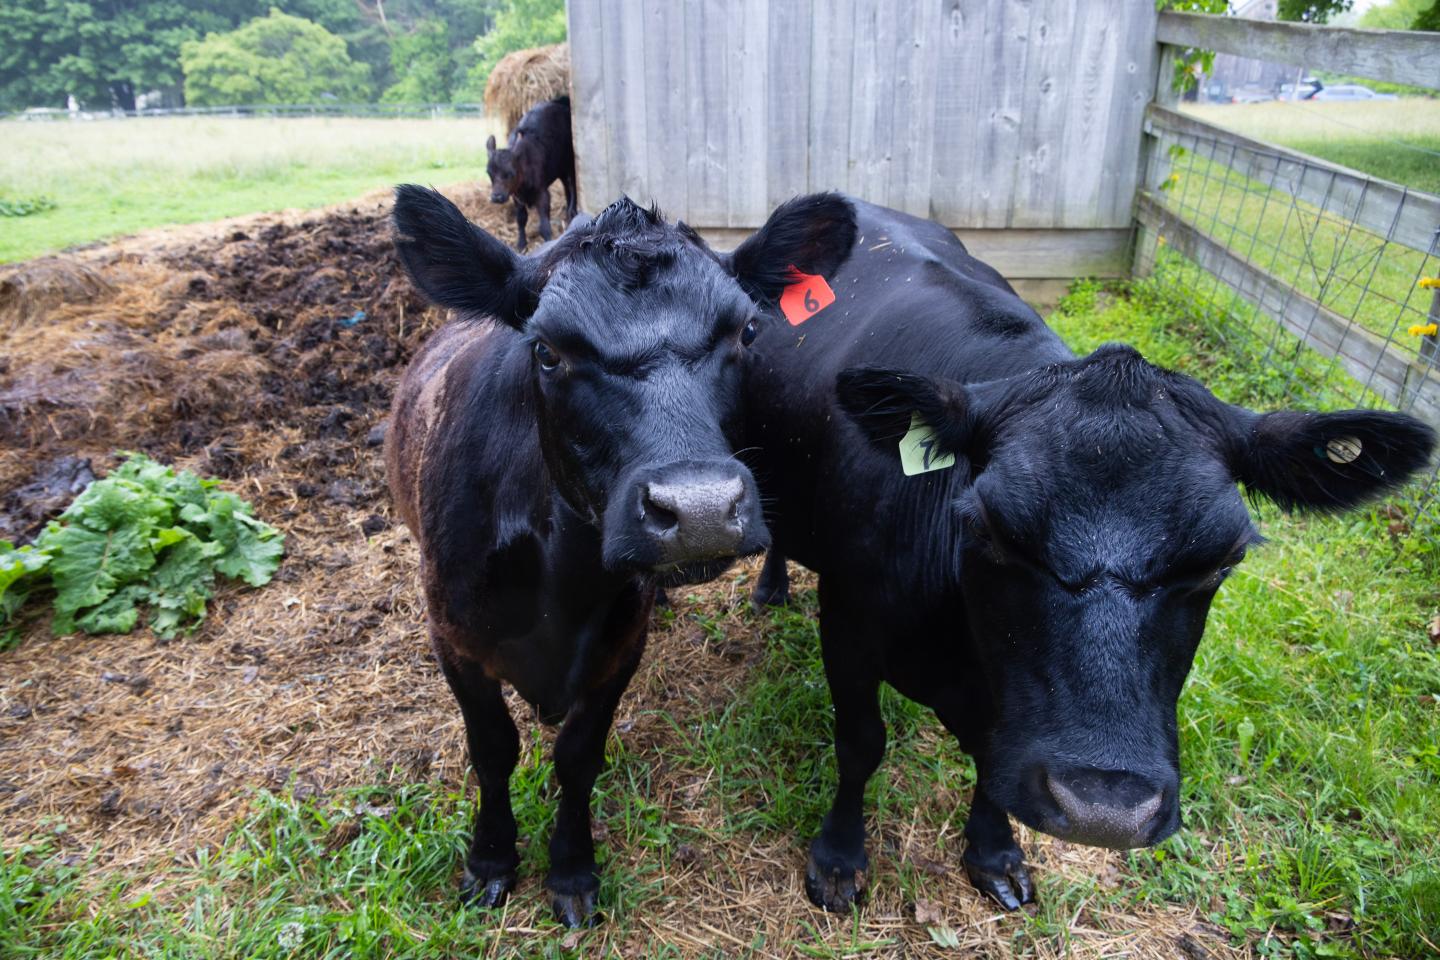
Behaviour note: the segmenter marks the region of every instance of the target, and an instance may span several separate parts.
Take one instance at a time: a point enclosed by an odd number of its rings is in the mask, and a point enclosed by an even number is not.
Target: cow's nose
[[[737,476],[678,481],[652,481],[646,484],[642,496],[643,522],[647,532],[662,544],[662,555],[666,563],[734,556],[745,534],[742,519],[747,493],[745,483]]]
[[[1046,832],[1064,839],[1092,846],[1125,849],[1152,844],[1163,838],[1156,832],[1169,817],[1164,816],[1165,796],[1164,789],[1147,778],[1127,771],[1077,767],[1044,770],[1043,783],[1061,816],[1046,826]]]

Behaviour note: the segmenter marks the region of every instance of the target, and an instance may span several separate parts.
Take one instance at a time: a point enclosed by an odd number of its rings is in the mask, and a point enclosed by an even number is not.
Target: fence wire
[[[1435,222],[1436,198],[1386,185],[1291,151],[1266,151],[1250,143],[1188,130],[1152,129],[1159,140],[1147,173],[1135,270],[1191,302],[1226,349],[1259,361],[1265,402],[1318,410],[1364,407],[1407,411],[1440,429],[1440,278],[1440,222]],[[1403,493],[1417,519],[1440,520],[1440,463]],[[1416,222],[1429,237],[1417,245]]]

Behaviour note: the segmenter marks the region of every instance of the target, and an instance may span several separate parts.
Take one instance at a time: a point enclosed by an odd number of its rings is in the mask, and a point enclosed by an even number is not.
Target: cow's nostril
[[[677,512],[673,509],[674,504],[666,505],[656,501],[648,489],[642,499],[642,517],[647,527],[656,535],[661,535],[673,530],[679,526],[680,518]]]

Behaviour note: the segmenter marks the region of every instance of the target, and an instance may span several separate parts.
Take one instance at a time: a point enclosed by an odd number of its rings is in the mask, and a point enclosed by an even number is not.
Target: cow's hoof
[[[807,865],[805,883],[807,895],[815,905],[829,912],[847,913],[863,901],[865,889],[865,869],[834,862],[822,863],[812,849]]]
[[[974,847],[967,847],[962,859],[970,882],[980,892],[996,901],[1007,910],[1019,910],[1023,904],[1032,903],[1035,898],[1033,882],[1023,861],[1023,856],[1016,846],[989,856],[973,855]]]
[[[591,872],[572,877],[549,876],[546,882],[555,919],[568,928],[593,927],[601,919],[596,908],[599,885],[598,877]]]
[[[476,876],[467,866],[460,888],[459,896],[462,904],[493,908],[503,905],[516,884],[516,876],[512,871],[489,877]]]
[[[789,604],[789,597],[788,582],[777,584],[767,584],[763,580],[756,585],[751,597],[752,605],[757,612],[763,612],[769,607],[783,607]]]
[[[567,928],[582,928],[595,926],[600,918],[596,908],[597,890],[589,890],[574,894],[560,893],[552,890],[550,893],[553,912],[556,920]]]

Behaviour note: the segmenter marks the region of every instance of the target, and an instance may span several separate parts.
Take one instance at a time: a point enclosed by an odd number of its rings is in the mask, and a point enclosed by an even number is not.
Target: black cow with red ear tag
[[[1340,511],[1400,485],[1429,460],[1436,439],[1432,429],[1407,415],[1372,411],[1256,413],[1223,403],[1192,378],[1153,366],[1128,346],[1110,345],[1077,359],[995,271],[971,257],[952,233],[935,224],[856,200],[859,233],[851,256],[833,278],[801,280],[812,288],[763,328],[748,359],[748,443],[775,545],[756,593],[759,602],[783,599],[785,554],[818,572],[823,659],[834,703],[839,782],[832,808],[811,847],[806,889],[816,905],[843,912],[861,897],[866,860],[862,790],[882,759],[886,735],[876,699],[881,681],[931,708],[977,762],[978,783],[965,829],[967,874],[979,889],[1012,910],[1035,894],[1007,816],[1059,838],[1116,849],[1155,844],[1180,827],[1176,704],[1218,587],[1258,539],[1240,489],[1292,509]]]

